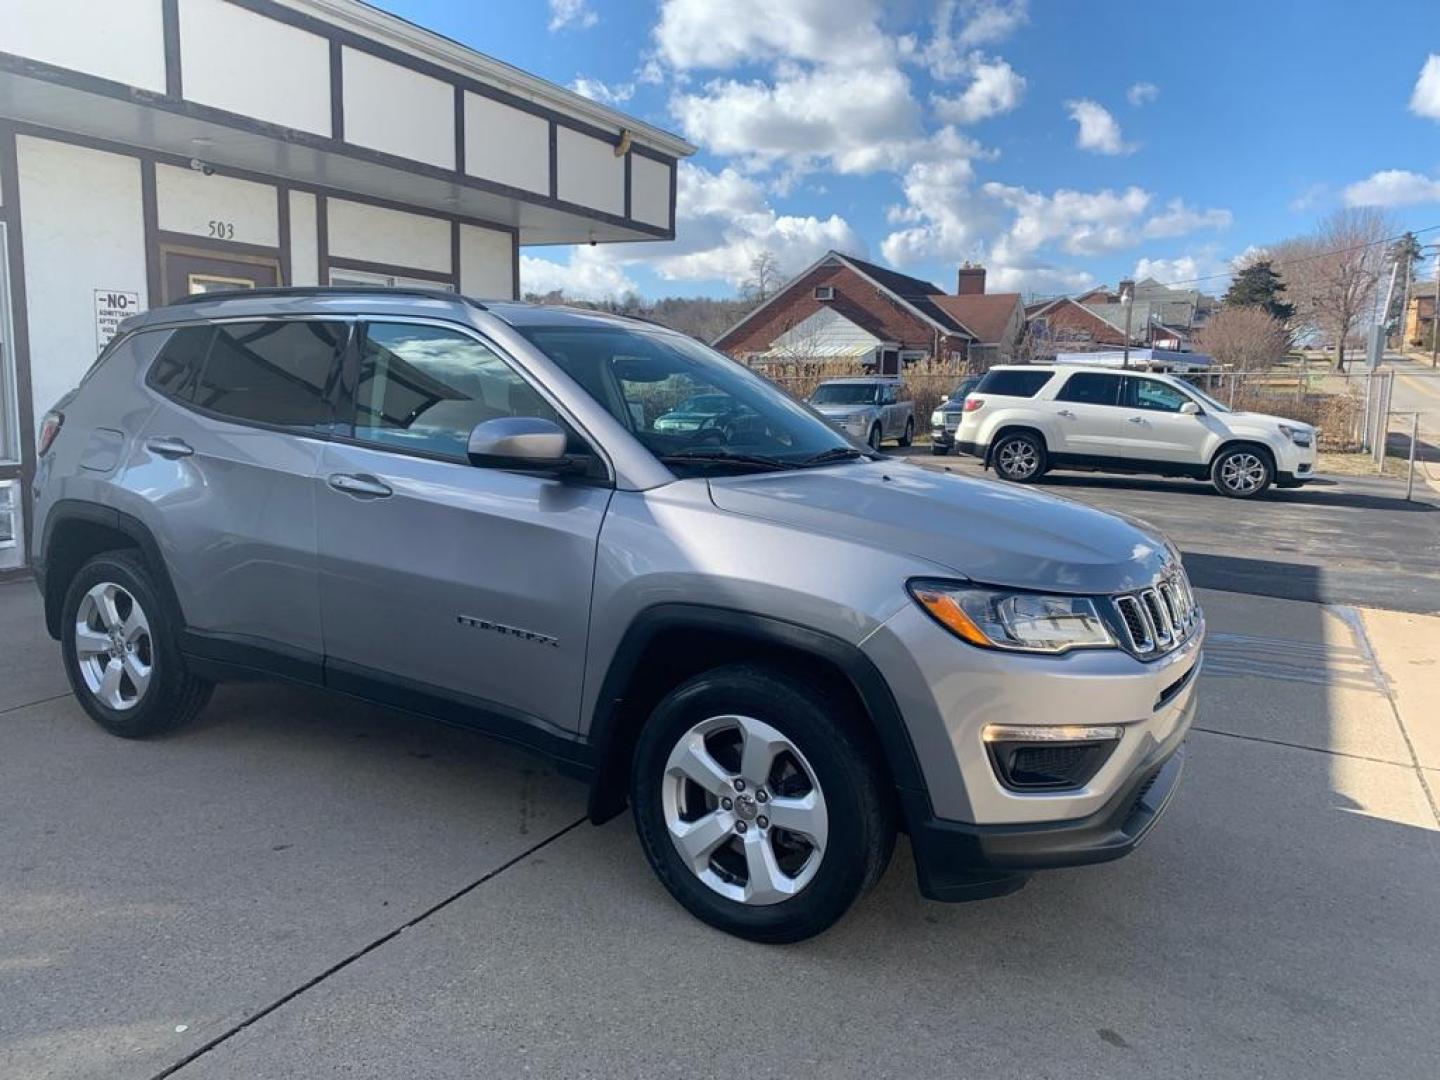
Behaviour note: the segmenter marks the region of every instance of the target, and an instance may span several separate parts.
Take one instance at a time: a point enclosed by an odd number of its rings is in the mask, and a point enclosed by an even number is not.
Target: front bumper
[[[1149,833],[1178,789],[1184,765],[1184,744],[1193,714],[1193,699],[1190,714],[1146,767],[1136,772],[1101,809],[1081,819],[1048,823],[1013,825],[973,825],[932,817],[924,793],[902,791],[922,896],[939,901],[963,901],[1003,895],[1021,888],[1031,871],[1093,864],[1117,859],[1131,852]]]

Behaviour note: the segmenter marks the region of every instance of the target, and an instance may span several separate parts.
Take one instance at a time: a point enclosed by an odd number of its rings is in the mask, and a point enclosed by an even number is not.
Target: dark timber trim
[[[454,285],[458,292],[458,274],[448,274],[444,272],[396,264],[333,256],[328,259],[328,267],[332,270],[352,270],[367,273],[412,278]]]
[[[331,39],[329,50],[329,65],[331,136],[334,141],[344,141],[344,96],[343,73],[343,55],[341,45],[337,40]]]
[[[558,201],[558,128],[555,119],[551,119],[549,125],[548,141],[549,161],[549,199]]]
[[[35,468],[35,429],[28,319],[28,306],[23,251],[22,216],[16,129],[0,119],[0,219],[6,222],[7,250],[2,253],[7,259],[11,308],[12,354],[18,423],[17,439],[18,465],[6,465],[6,479],[20,479],[21,507],[30,507],[29,491]],[[22,535],[18,539],[24,551],[26,538]]]
[[[457,84],[454,88],[454,111],[455,167],[456,171],[462,174],[466,173],[465,91],[463,87]]]
[[[160,306],[163,302],[163,276],[160,249],[161,238],[158,223],[158,201],[156,177],[156,163],[153,158],[141,157],[139,164],[141,173],[142,209],[146,269],[147,291],[147,309]],[[187,241],[193,238],[186,236]]]
[[[329,251],[328,196],[322,193],[316,193],[316,239],[317,261],[317,286],[324,286],[328,284]]]
[[[280,266],[280,284],[284,286],[293,285],[290,188],[284,183],[277,185],[277,225]]]
[[[179,0],[162,0],[162,11],[166,97],[177,101],[183,98],[179,12]]]

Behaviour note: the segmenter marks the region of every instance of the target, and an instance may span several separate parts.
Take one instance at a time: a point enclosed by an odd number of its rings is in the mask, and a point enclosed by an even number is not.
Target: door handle
[[[1073,419],[1075,415],[1072,410],[1062,409],[1058,411],[1057,415],[1061,417]]]
[[[388,497],[393,493],[391,487],[371,475],[333,474],[328,477],[328,485],[338,491],[359,497],[378,498]]]
[[[1136,424],[1143,424],[1147,422],[1143,417],[1137,416],[1133,416],[1129,418],[1129,422]]]
[[[146,449],[159,456],[169,459],[176,459],[193,455],[194,449],[182,439],[176,438],[152,438],[145,443]]]

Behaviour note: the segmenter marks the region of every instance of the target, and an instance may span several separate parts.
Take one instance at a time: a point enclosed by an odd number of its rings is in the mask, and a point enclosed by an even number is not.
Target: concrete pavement
[[[50,699],[57,672],[27,584],[0,587],[6,673],[21,670],[0,720],[0,1076],[27,1077],[208,1077],[743,1076],[1433,1076],[1435,1004],[1440,998],[1440,821],[1435,804],[1440,717],[1423,696],[1440,642],[1440,619],[1202,591],[1213,636],[1185,783],[1166,819],[1133,857],[1107,866],[1042,875],[1013,897],[957,907],[920,900],[904,843],[880,887],[830,934],[793,948],[763,948],[724,937],[689,918],[650,876],[625,818],[598,830],[580,824],[584,791],[538,761],[480,738],[319,693],[266,685],[223,687],[197,725],[163,739],[131,744],[102,734],[68,698]]]

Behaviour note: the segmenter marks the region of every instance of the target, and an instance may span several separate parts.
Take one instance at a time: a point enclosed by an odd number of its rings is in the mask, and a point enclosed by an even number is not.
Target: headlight
[[[932,427],[944,427],[945,415],[942,411],[937,410],[932,413],[931,420]]]
[[[1295,444],[1304,447],[1311,445],[1312,439],[1312,432],[1308,429],[1302,429],[1284,424],[1278,424],[1279,430]]]
[[[907,585],[912,596],[931,617],[956,636],[978,647],[1016,651],[1057,654],[1080,648],[1116,648],[1116,643],[1091,599],[1085,597],[1055,596],[992,589],[945,581],[915,580]]]

